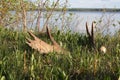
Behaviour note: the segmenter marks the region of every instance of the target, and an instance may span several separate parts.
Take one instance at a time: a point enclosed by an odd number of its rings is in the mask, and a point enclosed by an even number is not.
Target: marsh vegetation
[[[120,30],[116,31],[112,36],[108,34],[104,34],[100,31],[99,30],[95,32],[95,43],[97,51],[93,48],[89,42],[88,37],[85,32],[85,34],[74,32],[69,29],[68,22],[67,23],[65,22],[71,18],[65,15],[67,0],[63,4],[58,6],[59,0],[56,1],[58,2],[54,2],[51,6],[47,6],[49,4],[49,0],[46,0],[46,2],[38,2],[39,5],[43,5],[41,6],[44,7],[49,11],[44,14],[45,22],[44,22],[41,30],[41,26],[40,21],[42,13],[40,8],[38,12],[39,15],[36,16],[37,20],[36,27],[35,29],[32,29],[34,35],[43,40],[49,44],[52,44],[46,33],[45,31],[44,33],[45,27],[43,26],[49,26],[49,24],[52,17],[52,21],[54,17],[52,14],[53,12],[54,11],[48,8],[51,7],[53,9],[57,7],[62,7],[63,10],[59,18],[62,25],[61,30],[56,27],[59,25],[50,25],[51,30],[51,34],[59,45],[67,51],[62,54],[57,54],[57,52],[50,52],[47,54],[41,54],[36,50],[32,49],[31,47],[26,44],[26,37],[30,38],[30,35],[26,32],[31,30],[28,28],[27,24],[26,11],[27,11],[29,7],[25,4],[23,0],[19,0],[16,5],[16,2],[12,0],[8,0],[8,2],[4,0],[2,0],[1,4],[0,5],[2,6],[0,11],[3,11],[1,12],[0,21],[0,79],[3,80],[89,80],[117,80],[120,76]],[[104,55],[103,53],[99,51],[99,49],[101,45],[104,45],[107,49],[107,51]],[[14,10],[16,10],[15,16],[11,16],[9,12],[9,8],[13,8],[14,5]],[[20,22],[22,24],[21,28],[17,26]],[[4,5],[8,5],[8,3],[12,5],[10,7]],[[101,22],[93,21],[99,23]]]

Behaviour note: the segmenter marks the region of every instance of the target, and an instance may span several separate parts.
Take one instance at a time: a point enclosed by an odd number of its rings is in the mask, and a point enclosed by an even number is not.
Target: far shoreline
[[[37,10],[44,11],[52,11],[50,10],[57,11],[86,11],[87,12],[92,11],[96,11],[109,12],[120,12],[120,9],[118,8],[54,8],[56,9],[50,8],[49,9],[43,8],[39,9],[35,8],[37,9],[30,9],[27,11],[39,11]]]
[[[120,9],[116,8],[69,8],[66,10],[71,11],[98,11],[111,12],[120,12]]]
[[[37,9],[37,7],[35,8],[30,8],[27,10],[25,11],[39,11],[37,10],[44,11],[82,11],[87,12],[96,11],[100,12],[98,11],[103,12],[120,12],[120,8],[53,8],[55,9],[51,8],[47,9],[48,8],[43,8]],[[15,11],[14,8],[13,10],[9,10],[11,11]]]

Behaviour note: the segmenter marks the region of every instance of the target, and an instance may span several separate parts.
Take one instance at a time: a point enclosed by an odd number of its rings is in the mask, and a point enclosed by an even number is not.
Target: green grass
[[[30,36],[26,33],[14,31],[2,28],[0,28],[0,79],[3,80],[52,80],[118,80],[118,79],[120,75],[120,33],[117,32],[114,36],[110,36],[108,35],[104,36],[100,34],[96,36],[96,45],[98,49],[103,43],[107,48],[107,53],[103,54],[99,52],[97,52],[90,48],[89,44],[85,35],[83,35],[76,33],[72,33],[69,31],[65,33],[63,33],[59,31],[57,31],[53,33],[52,34],[57,42],[64,48],[70,52],[70,56],[68,55],[61,55],[57,54],[54,52],[47,55],[42,55],[38,52],[32,49],[25,43],[26,39],[25,39],[28,35],[28,37]],[[50,43],[50,40],[48,39],[46,34],[44,35],[40,35],[40,34],[36,32],[35,34],[42,39],[49,43]]]

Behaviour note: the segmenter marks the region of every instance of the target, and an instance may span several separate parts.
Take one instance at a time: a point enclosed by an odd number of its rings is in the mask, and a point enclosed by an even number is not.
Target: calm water
[[[73,23],[74,24],[75,23],[76,24],[75,22],[77,22],[77,24],[75,29],[74,27],[74,31],[80,32],[81,31],[85,32],[85,23],[88,22],[89,28],[90,28],[92,21],[98,22],[97,23],[93,25],[97,28],[99,29],[97,30],[101,30],[102,33],[104,30],[104,33],[111,33],[111,34],[120,29],[120,12],[100,12],[94,11],[92,12],[74,12],[75,16]]]
[[[50,27],[56,27],[60,29],[64,29],[63,30],[65,29],[61,26],[65,26],[73,31],[83,33],[85,32],[85,24],[87,21],[90,29],[92,27],[90,27],[93,20],[94,22],[95,20],[96,24],[94,24],[97,29],[96,31],[99,30],[101,30],[101,32],[108,33],[114,33],[115,31],[120,29],[120,12],[108,12],[92,11],[93,12],[87,11],[70,11],[66,12],[66,13],[63,17],[63,13],[58,11],[59,12],[54,12],[50,19],[49,19],[48,23]],[[28,12],[27,13],[27,26],[30,28],[35,28],[37,19],[37,15],[38,15],[37,11],[30,11]],[[40,27],[41,29],[44,24],[46,20],[46,12],[42,12],[40,23]],[[20,21],[20,24],[17,26],[21,27],[22,26]],[[61,19],[64,17],[64,20]],[[13,12],[12,12],[13,14],[15,13]]]

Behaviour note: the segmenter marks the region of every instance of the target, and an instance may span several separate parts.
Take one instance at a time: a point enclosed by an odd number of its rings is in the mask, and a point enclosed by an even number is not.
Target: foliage
[[[14,29],[16,28],[20,28],[18,27],[22,21],[23,29],[25,31],[27,27],[26,14],[27,16],[26,11],[27,11],[33,8],[34,8],[34,7],[33,3],[27,1],[21,0],[1,0],[0,3],[0,15],[1,13],[0,18],[0,25],[3,26]]]
[[[15,30],[17,29],[25,31],[28,29],[36,29],[36,31],[44,30],[46,25],[48,25],[49,22],[52,27],[53,27],[57,24],[54,24],[59,22],[63,23],[61,25],[62,27],[67,25],[69,23],[65,23],[68,19],[67,20],[68,16],[65,15],[67,8],[66,9],[67,5],[67,0],[66,0],[62,2],[60,2],[60,0],[53,1],[47,0],[38,0],[35,2],[34,3],[29,1],[30,0],[1,0],[0,3],[0,14],[1,12],[0,19],[0,25],[3,26],[4,26],[8,28],[15,29]],[[56,12],[59,8],[61,11],[61,13],[59,15],[54,12],[56,9]],[[53,19],[55,23],[51,23],[52,20],[53,22]],[[31,27],[34,25],[33,24],[37,24],[33,27],[35,28]]]
[[[68,54],[61,54],[61,55],[54,52],[47,55],[42,55],[38,52],[32,49],[25,43],[26,41],[26,37],[30,37],[29,36],[26,32],[15,30],[16,28],[20,29],[23,26],[24,30],[28,28],[27,23],[29,19],[29,17],[27,20],[27,15],[28,15],[27,11],[31,9],[34,5],[33,4],[23,0],[1,0],[0,3],[0,14],[1,12],[0,19],[0,79],[3,80],[56,80],[89,80],[117,80],[120,76],[120,32],[115,32],[117,33],[113,36],[107,35],[98,34],[100,35],[95,36],[96,44],[96,48],[97,46],[98,50],[101,45],[105,45],[107,48],[107,52],[106,54],[102,54],[102,53],[91,48],[91,47],[88,42],[87,37],[88,36],[77,33],[73,33],[67,29],[69,29],[69,24],[70,17],[65,15],[65,13],[67,5],[67,0],[61,5],[59,1],[51,3],[50,5],[50,0],[44,0],[47,1],[42,0],[38,0],[38,15],[34,18],[37,18],[37,22],[36,26],[37,28],[32,31],[39,31],[40,26],[41,27],[40,23],[41,16],[44,18],[45,22],[43,23],[43,27],[44,27],[49,24],[51,25],[53,29],[53,33],[52,34],[56,41],[65,49],[70,53]],[[36,35],[40,38],[44,40],[49,43],[51,43],[46,34],[40,35],[39,32],[35,32]],[[56,17],[55,16],[56,13],[52,11],[57,9],[57,8],[62,10],[62,13]],[[61,24],[61,29],[66,31],[61,31],[54,29],[60,22]],[[10,12],[10,10],[15,10],[15,14],[13,16]],[[46,9],[46,12],[42,11]],[[4,27],[8,27],[9,25],[9,29]],[[54,22],[53,24],[51,23]],[[15,25],[10,25],[13,24]]]
[[[0,79],[3,80],[21,80],[25,79],[32,80],[81,80],[79,79],[86,80],[86,79],[93,80],[117,80],[120,75],[120,38],[118,38],[119,34],[118,33],[114,36],[108,36],[110,35],[102,36],[103,35],[96,36],[97,47],[102,44],[105,44],[107,48],[107,53],[105,54],[100,53],[93,50],[90,50],[87,43],[86,37],[87,36],[76,33],[72,33],[71,31],[64,33],[58,30],[54,31],[52,34],[55,38],[56,41],[61,44],[61,46],[70,51],[71,58],[69,55],[62,55],[57,54],[54,52],[47,55],[41,55],[36,51],[31,49],[25,42],[25,37],[30,36],[26,33],[20,32],[6,29],[4,28],[0,28],[0,75]],[[36,33],[36,35],[50,43],[46,35],[42,36],[41,37],[39,33]]]

